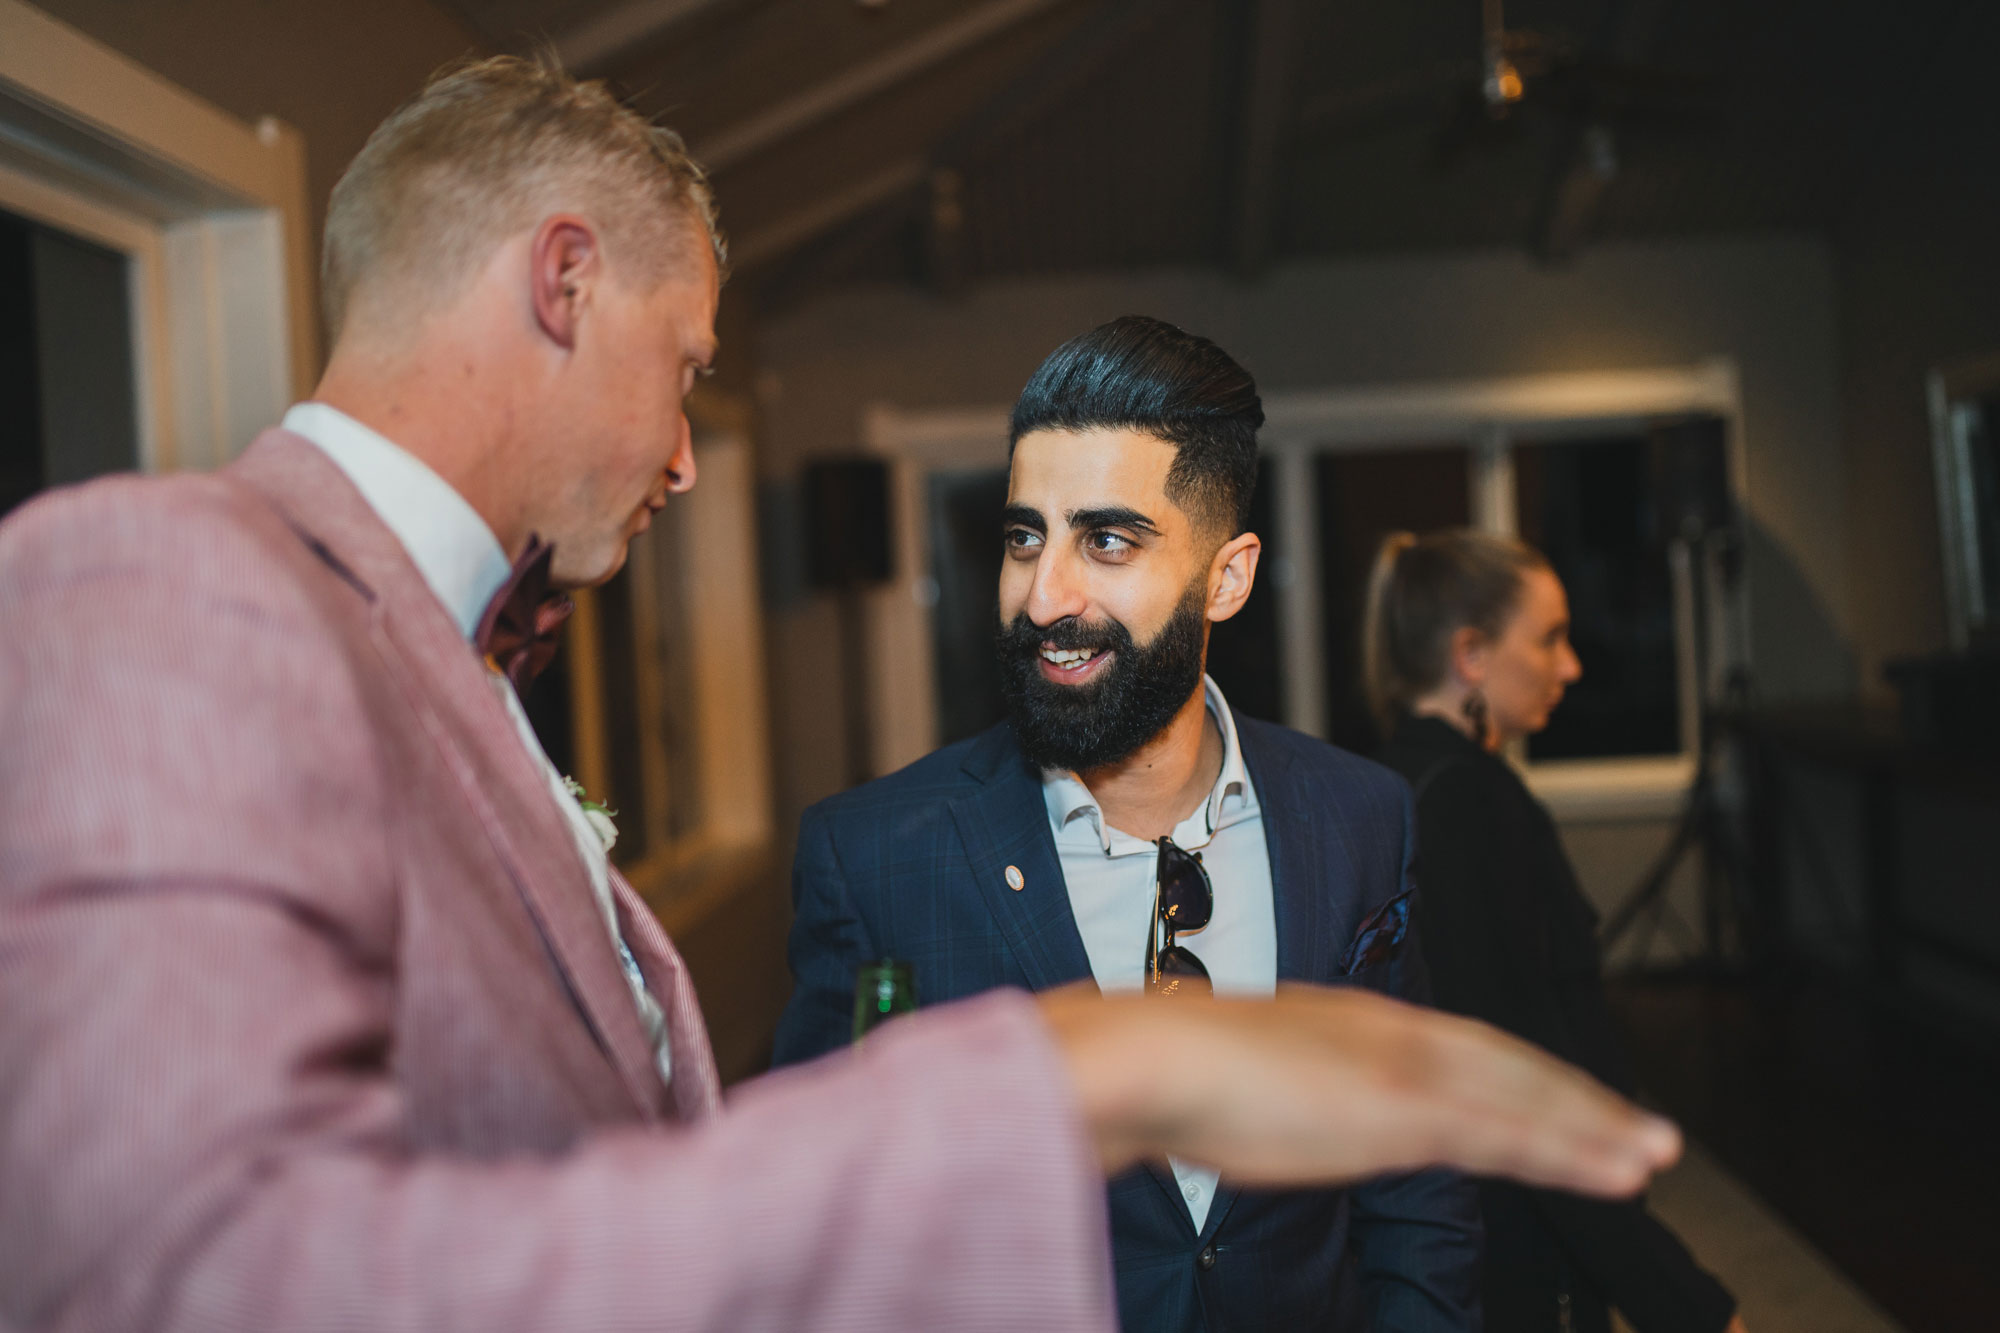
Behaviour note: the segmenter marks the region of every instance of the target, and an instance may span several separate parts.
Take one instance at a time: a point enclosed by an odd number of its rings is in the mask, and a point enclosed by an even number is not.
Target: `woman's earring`
[[[1475,739],[1483,747],[1488,739],[1487,708],[1482,692],[1475,687],[1466,696],[1463,702],[1461,711],[1473,730]]]

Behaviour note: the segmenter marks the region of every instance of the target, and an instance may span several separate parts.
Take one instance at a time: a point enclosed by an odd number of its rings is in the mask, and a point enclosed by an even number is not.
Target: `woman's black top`
[[[1478,1018],[1526,1038],[1629,1096],[1633,1085],[1604,1001],[1594,913],[1581,892],[1552,820],[1509,765],[1439,719],[1405,717],[1382,757],[1417,790],[1417,924],[1438,1007]],[[1719,1333],[1734,1314],[1734,1299],[1638,1201],[1608,1202],[1488,1181],[1481,1186],[1486,1228],[1484,1288],[1487,1333],[1541,1333],[1545,1330],[1609,1331],[1609,1308],[1616,1307],[1640,1333]]]

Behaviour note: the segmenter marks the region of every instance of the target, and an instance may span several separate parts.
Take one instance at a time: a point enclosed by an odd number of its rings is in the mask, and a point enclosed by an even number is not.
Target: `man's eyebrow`
[[[1162,532],[1149,517],[1133,508],[1121,506],[1102,507],[1067,511],[1065,518],[1072,529],[1087,530],[1121,527],[1157,535]]]
[[[1003,511],[1002,520],[1003,527],[1018,526],[1028,528],[1041,533],[1046,533],[1046,523],[1040,511],[1028,506],[1016,504],[1008,504]]]

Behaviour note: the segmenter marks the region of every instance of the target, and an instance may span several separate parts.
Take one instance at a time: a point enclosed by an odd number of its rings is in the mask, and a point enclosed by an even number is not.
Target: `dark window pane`
[[[549,664],[533,681],[522,697],[523,708],[545,752],[557,770],[567,775],[575,773],[573,723],[570,676],[573,658],[570,643],[575,631],[573,625],[566,628],[559,641],[557,650]]]
[[[588,793],[616,810],[619,836],[611,857],[621,865],[634,864],[698,829],[703,815],[694,680],[687,646],[691,632],[685,569],[680,557],[685,537],[685,512],[672,505],[656,516],[650,530],[633,541],[622,571],[591,594],[595,615],[572,622],[564,641],[583,648],[577,637],[588,624],[594,626],[595,640],[587,654],[559,653],[560,676],[553,669],[531,687],[526,703],[545,748],[564,773],[574,773],[578,747],[573,733],[575,672],[579,660],[594,660],[602,715],[603,789]]]
[[[597,591],[599,651],[606,735],[604,739],[610,789],[607,793],[589,793],[618,812],[619,837],[613,853],[618,862],[628,864],[642,859],[650,849],[646,757],[642,752],[649,739],[640,694],[639,672],[652,666],[640,657],[640,630],[634,613],[632,569],[629,563]]]
[[[1546,553],[1567,592],[1572,614],[1572,641],[1584,671],[1542,733],[1528,739],[1528,755],[1532,760],[1677,753],[1681,750],[1672,587],[1659,494],[1665,439],[1641,436],[1515,445],[1514,455],[1520,536]]]
[[[0,212],[0,516],[38,492],[44,484],[39,374],[33,290],[32,229],[25,221]]]
[[[1462,445],[1323,455],[1318,459],[1316,482],[1320,521],[1329,740],[1365,754],[1375,751],[1383,739],[1367,705],[1362,683],[1360,643],[1367,583],[1377,546],[1390,531],[1404,530],[1420,533],[1469,523],[1469,454]]]
[[[2000,393],[1979,399],[1967,438],[1970,475],[1960,480],[1971,492],[1975,509],[1973,534],[1978,557],[1984,616],[1981,627],[1988,636],[2000,638]]]
[[[1214,625],[1210,639],[1207,669],[1233,708],[1248,715],[1272,721],[1283,721],[1284,705],[1280,674],[1280,652],[1276,634],[1276,595],[1270,579],[1270,559],[1275,553],[1269,459],[1261,460],[1248,526],[1266,541],[1261,567],[1249,598],[1235,617]]]
[[[705,816],[700,776],[700,743],[694,660],[690,643],[693,631],[685,508],[672,504],[655,515],[650,529],[632,542],[630,564],[634,577],[634,608],[639,624],[640,683],[645,690],[640,741],[650,746],[654,762],[648,768],[647,808],[650,824],[670,840],[695,832]],[[698,438],[697,454],[705,441]]]
[[[136,390],[129,302],[128,265],[125,256],[9,214],[0,213],[0,515],[44,488],[134,468],[138,461]]]
[[[127,259],[122,255],[46,228],[37,228],[33,246],[45,480],[52,487],[137,467],[137,416]]]
[[[929,485],[931,567],[938,591],[933,617],[939,735],[946,744],[980,733],[1005,716],[993,646],[998,580],[1002,561],[1001,520],[1009,484],[1008,469],[1002,468],[932,474]]]

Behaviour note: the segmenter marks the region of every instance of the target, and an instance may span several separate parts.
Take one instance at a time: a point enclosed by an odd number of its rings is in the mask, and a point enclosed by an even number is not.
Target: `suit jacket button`
[[[1199,1253],[1196,1261],[1199,1268],[1203,1271],[1211,1270],[1215,1265],[1217,1256],[1215,1247],[1212,1243],[1204,1246]]]

